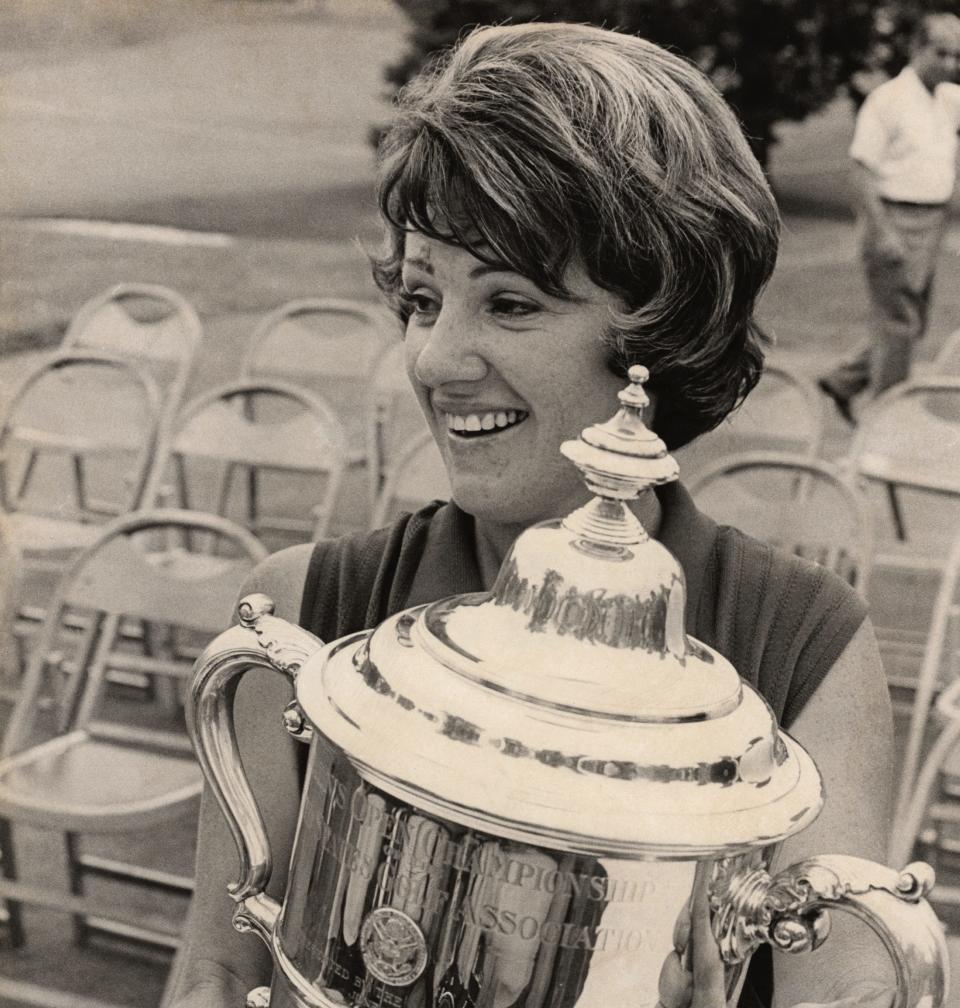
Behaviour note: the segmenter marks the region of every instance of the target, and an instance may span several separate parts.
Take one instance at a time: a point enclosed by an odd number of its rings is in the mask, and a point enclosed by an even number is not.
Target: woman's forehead
[[[496,257],[492,250],[485,254],[489,247],[482,243],[478,247],[465,245],[454,241],[447,242],[415,231],[408,231],[404,238],[403,258],[405,263],[418,266],[428,273],[433,273],[436,258],[442,257],[445,250],[449,249],[457,256],[462,255],[478,262],[488,263],[496,263]],[[508,264],[502,264],[503,270],[513,270]]]
[[[405,237],[403,265],[431,276],[453,263],[457,272],[469,269],[472,275],[488,274],[491,264],[497,273],[511,273],[523,278],[542,290],[536,279],[523,274],[507,264],[502,264],[490,259],[480,258],[469,249],[455,243],[443,241],[411,230]],[[611,303],[620,310],[626,310],[625,302],[597,285],[591,280],[585,266],[581,260],[577,259],[569,263],[564,273],[565,294],[558,295],[561,300],[585,303],[599,302]],[[486,269],[474,269],[479,266]]]

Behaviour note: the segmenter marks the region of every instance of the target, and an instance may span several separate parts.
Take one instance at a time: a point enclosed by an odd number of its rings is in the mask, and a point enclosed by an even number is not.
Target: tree
[[[897,73],[909,59],[909,47],[914,28],[922,15],[926,13],[947,12],[960,15],[960,0],[892,0],[876,4],[873,13],[873,30],[871,42],[861,71],[853,74],[847,84],[848,91],[858,106],[873,87],[881,81]]]
[[[535,20],[591,23],[642,36],[687,56],[708,74],[739,115],[756,154],[764,164],[775,138],[775,125],[781,121],[802,119],[834,97],[840,88],[877,61],[873,48],[878,13],[923,4],[923,0],[882,3],[873,0],[566,0],[396,0],[411,21],[407,53],[387,70],[387,81],[397,87],[409,80],[431,54],[453,42],[472,25]]]

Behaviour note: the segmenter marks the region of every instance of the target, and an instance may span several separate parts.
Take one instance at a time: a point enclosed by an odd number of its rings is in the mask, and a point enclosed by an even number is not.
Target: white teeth
[[[525,414],[514,410],[507,411],[492,411],[481,414],[470,414],[466,415],[449,413],[445,415],[448,430],[459,432],[474,432],[489,431],[506,428],[525,418]]]

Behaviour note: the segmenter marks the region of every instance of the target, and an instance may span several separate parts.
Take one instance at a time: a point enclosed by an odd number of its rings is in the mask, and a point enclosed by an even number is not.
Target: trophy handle
[[[188,711],[188,727],[207,782],[216,797],[236,843],[240,862],[240,877],[227,888],[237,905],[232,922],[238,931],[255,931],[268,945],[280,907],[277,901],[263,893],[272,872],[272,856],[265,826],[242,765],[234,728],[234,699],[242,674],[255,667],[278,671],[294,684],[302,663],[322,646],[322,642],[311,633],[273,616],[273,602],[264,595],[253,594],[242,599],[238,606],[239,624],[223,632],[211,642],[197,660]],[[283,718],[292,734],[307,734],[301,717],[297,731],[296,719],[286,712]]]
[[[828,908],[844,910],[865,921],[881,939],[895,966],[898,992],[893,1008],[934,1008],[945,1002],[949,978],[948,956],[942,927],[925,897],[935,881],[931,867],[918,861],[899,872],[869,860],[843,855],[821,855],[796,863],[772,877],[760,867],[744,868],[734,860],[718,862],[710,892],[714,934],[726,963],[742,962],[763,941],[782,951],[799,952],[818,947],[829,934]]]

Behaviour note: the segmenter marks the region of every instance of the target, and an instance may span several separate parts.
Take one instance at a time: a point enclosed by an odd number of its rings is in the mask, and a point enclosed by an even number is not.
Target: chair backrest
[[[405,367],[403,343],[391,346],[374,371],[370,387],[370,404],[368,412],[367,461],[371,489],[374,499],[378,498],[390,468],[416,438],[430,432],[427,423],[412,387]]]
[[[268,377],[291,381],[321,394],[337,413],[346,429],[350,448],[362,453],[365,446],[367,396],[371,374],[389,348],[397,324],[381,307],[359,301],[324,298],[301,298],[282,305],[264,317],[248,339],[241,366],[241,377]]]
[[[932,366],[932,371],[936,374],[942,376],[960,376],[960,328],[957,328],[947,336],[935,357]]]
[[[688,486],[699,507],[720,523],[734,526],[758,539],[822,564],[841,576],[866,595],[868,589],[873,555],[872,516],[865,497],[837,468],[825,462],[785,454],[757,452],[722,458],[703,471]]]
[[[395,516],[404,511],[412,511],[435,499],[449,500],[450,493],[449,479],[438,448],[431,434],[427,432],[415,438],[393,464],[388,474],[372,518],[371,527],[376,528],[385,525]]]
[[[960,495],[960,377],[931,376],[911,379],[886,390],[867,406],[860,418],[850,446],[847,463],[852,470],[867,479],[944,493]]]
[[[14,634],[16,611],[20,600],[23,566],[22,556],[9,523],[4,515],[0,512],[0,698],[7,699],[18,682],[20,673],[20,657]]]
[[[157,492],[172,470],[175,498],[180,506],[216,513],[239,520],[259,535],[266,531],[280,532],[299,540],[323,537],[332,517],[347,460],[346,436],[336,415],[319,396],[290,383],[265,379],[240,379],[217,386],[186,404],[175,422],[169,441],[157,452],[157,466],[150,483]],[[246,485],[241,491],[236,476],[246,474]]]
[[[685,481],[706,468],[718,457],[749,451],[772,451],[812,458],[817,456],[823,436],[823,415],[819,395],[809,380],[783,364],[767,363],[758,383],[740,406],[716,428],[675,453]]]
[[[22,512],[90,523],[125,512],[140,505],[155,449],[160,417],[160,397],[153,379],[133,362],[111,355],[90,351],[58,351],[43,360],[22,380],[0,421],[0,499],[6,512]]]
[[[926,734],[931,706],[937,691],[960,679],[960,532],[954,538],[941,572],[939,585],[928,626],[922,660],[915,684],[910,716],[910,728],[902,765],[897,808],[905,808],[910,799]]]
[[[3,745],[4,756],[31,742],[39,716],[46,716],[54,733],[85,726],[99,715],[106,673],[114,669],[129,669],[145,674],[188,677],[193,659],[157,650],[158,628],[212,635],[229,625],[237,594],[254,565],[267,556],[267,549],[246,530],[220,517],[168,508],[135,512],[108,524],[93,544],[80,553],[61,577],[37,639]],[[223,544],[216,555],[192,553],[186,545],[191,534],[217,537]],[[132,642],[128,630],[131,622],[143,628],[143,640]],[[40,698],[52,694],[53,716],[45,714]],[[159,733],[145,729],[144,738],[159,741]]]
[[[90,349],[99,350],[143,363],[163,390],[164,409],[174,414],[179,408],[203,333],[202,326],[195,310],[179,293],[161,285],[137,283],[121,283],[86,301],[72,319],[61,345],[63,349]]]

